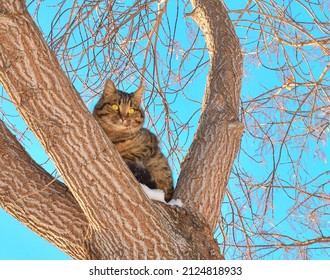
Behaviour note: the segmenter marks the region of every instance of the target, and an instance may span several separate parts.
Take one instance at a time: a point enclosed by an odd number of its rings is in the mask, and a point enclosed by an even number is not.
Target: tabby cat
[[[147,186],[152,189],[160,189],[164,191],[165,195],[165,200],[169,201],[172,195],[173,191],[172,173],[165,156],[161,153],[157,137],[146,128],[142,128],[144,121],[144,112],[140,105],[144,89],[143,87],[139,87],[135,92],[130,94],[116,89],[115,85],[111,80],[107,80],[105,86],[103,95],[94,108],[93,115],[99,124],[116,147],[123,159],[139,182]]]

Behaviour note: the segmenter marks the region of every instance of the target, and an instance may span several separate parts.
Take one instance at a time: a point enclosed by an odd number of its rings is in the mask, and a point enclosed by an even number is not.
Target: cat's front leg
[[[156,190],[157,189],[159,189],[164,191],[165,195],[165,200],[168,202],[171,198],[174,191],[173,186],[172,172],[168,164],[167,160],[164,156],[159,150],[158,153],[153,157],[149,159],[146,163],[147,170],[149,170],[151,177],[151,182],[154,182]]]

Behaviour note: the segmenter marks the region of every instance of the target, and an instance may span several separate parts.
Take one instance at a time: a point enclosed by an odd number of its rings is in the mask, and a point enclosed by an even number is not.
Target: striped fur
[[[164,191],[166,201],[170,201],[173,191],[172,173],[165,156],[161,153],[157,137],[147,129],[142,128],[144,121],[144,113],[140,105],[144,88],[140,87],[136,92],[130,94],[116,89],[112,81],[108,80],[105,86],[104,92],[101,98],[94,108],[93,115],[99,124],[103,129],[109,138],[115,145],[123,159],[139,182],[146,185],[150,188],[155,189],[160,189]]]

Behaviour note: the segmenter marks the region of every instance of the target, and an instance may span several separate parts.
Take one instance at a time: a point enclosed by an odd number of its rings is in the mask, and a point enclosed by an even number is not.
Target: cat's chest
[[[132,160],[136,158],[149,158],[154,153],[157,148],[157,140],[155,136],[146,130],[143,129],[133,137],[127,139],[122,141],[114,142],[115,145],[121,156],[125,159]]]
[[[121,154],[126,151],[134,150],[142,145],[141,144],[136,138],[133,138],[128,140],[117,142],[119,143],[115,143],[115,145],[120,154]]]
[[[149,144],[145,141],[143,141],[143,136],[142,138],[140,134],[138,134],[133,137],[128,138],[128,139],[116,142],[114,142],[115,145],[121,156],[124,156],[130,154],[134,154],[136,153],[145,147],[145,146]]]

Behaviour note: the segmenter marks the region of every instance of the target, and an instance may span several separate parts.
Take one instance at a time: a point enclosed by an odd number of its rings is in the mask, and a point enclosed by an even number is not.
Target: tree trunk
[[[212,59],[202,118],[194,145],[197,145],[196,151],[189,153],[189,160],[185,161],[182,175],[180,177],[178,189],[175,195],[184,200],[188,209],[157,203],[148,199],[112,144],[97,124],[65,74],[27,11],[24,1],[10,0],[0,2],[0,81],[28,126],[36,136],[54,163],[66,185],[55,180],[34,162],[0,121],[1,159],[0,159],[0,206],[19,220],[72,257],[77,259],[222,259],[212,233],[242,129],[237,120],[238,96],[231,96],[239,90],[241,76],[231,68],[235,63],[218,63],[214,71]],[[213,20],[210,14],[215,7],[224,14],[216,18],[218,26],[222,21],[230,22],[221,2],[204,1],[205,8],[200,8],[205,14],[205,21],[208,24]],[[205,161],[207,151],[211,152],[225,144],[227,148],[217,155],[223,157],[222,160]],[[212,127],[216,128],[218,123],[225,128],[220,130],[221,135],[214,137],[211,130],[203,128],[205,121],[212,121]],[[197,170],[202,179],[209,174],[203,171],[208,168],[215,177],[210,181],[191,179]],[[197,141],[205,142],[205,137],[209,136],[208,142],[213,142],[212,147],[208,148],[195,143]],[[210,53],[218,57],[216,43],[209,44]],[[210,33],[206,36],[207,41],[216,42]],[[226,37],[236,36],[230,27]],[[235,79],[235,91],[229,92]],[[213,197],[204,197],[204,202],[200,192]],[[202,160],[205,169],[200,170]],[[212,214],[207,208],[214,208]],[[223,174],[220,176],[216,172],[221,171]],[[192,199],[195,193],[197,200]],[[227,54],[233,56],[234,51]],[[209,164],[223,164],[219,166]]]

